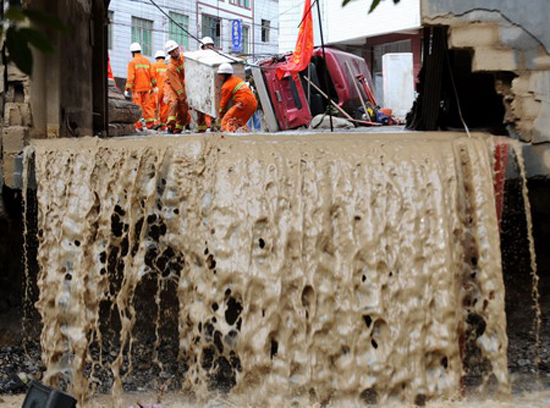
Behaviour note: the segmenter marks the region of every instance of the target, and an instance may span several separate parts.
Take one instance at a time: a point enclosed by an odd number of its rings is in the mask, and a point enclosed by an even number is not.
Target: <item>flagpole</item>
[[[330,94],[328,79],[327,77],[328,73],[326,58],[322,26],[321,19],[320,4],[319,6],[320,1],[317,0],[318,21],[319,25],[320,35],[323,58],[325,64],[325,68],[324,77],[326,90],[329,97],[329,115],[331,132],[334,131],[332,114],[331,111],[332,108],[330,104],[331,97]]]

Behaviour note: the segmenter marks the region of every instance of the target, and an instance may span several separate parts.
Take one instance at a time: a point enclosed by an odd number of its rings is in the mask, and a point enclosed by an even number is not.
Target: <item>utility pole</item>
[[[331,110],[332,108],[330,102],[331,98],[328,79],[327,77],[328,73],[324,42],[322,25],[321,20],[320,4],[320,0],[315,1],[317,4],[318,18],[320,34],[322,51],[323,55],[323,60],[325,65],[324,78],[325,85],[327,94],[329,98],[328,108],[329,114],[331,132],[334,132],[333,121]]]

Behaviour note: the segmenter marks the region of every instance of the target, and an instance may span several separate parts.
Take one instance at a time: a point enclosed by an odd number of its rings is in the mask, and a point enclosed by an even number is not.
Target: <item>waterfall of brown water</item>
[[[533,309],[535,317],[533,321],[533,333],[535,337],[535,348],[537,355],[535,363],[538,374],[538,366],[540,362],[540,348],[541,344],[540,335],[540,331],[542,323],[542,313],[540,305],[539,282],[539,277],[537,271],[537,267],[535,245],[533,235],[533,228],[530,203],[528,194],[527,179],[522,144],[515,140],[511,140],[510,143],[514,151],[521,180],[521,184],[527,228],[527,237],[529,245],[530,263],[530,269],[532,281],[532,291],[531,293],[533,305]]]
[[[509,392],[506,355],[507,341],[499,240],[489,153],[485,140],[454,135],[338,135],[327,136],[229,137],[200,136],[114,140],[83,139],[34,142],[39,228],[40,301],[36,304],[43,318],[42,344],[48,381],[65,380],[82,401],[90,391],[95,371],[105,366],[113,372],[115,392],[119,392],[130,371],[136,321],[156,318],[156,337],[166,315],[136,308],[143,283],[157,281],[153,304],[161,305],[161,294],[177,294],[178,346],[184,388],[205,399],[212,388],[247,395],[258,404],[288,400],[297,395],[309,395],[312,401],[353,399],[367,402],[397,400],[420,403],[435,398],[452,398],[462,393],[465,382],[478,389],[492,386],[502,393]],[[118,346],[116,358],[102,357],[102,339],[114,335]],[[105,312],[113,316],[117,327],[105,327]],[[99,343],[99,357],[90,350]]]

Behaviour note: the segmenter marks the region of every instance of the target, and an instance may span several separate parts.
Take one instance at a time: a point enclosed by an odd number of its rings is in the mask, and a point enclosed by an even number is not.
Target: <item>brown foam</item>
[[[473,377],[476,389],[496,388],[498,394],[508,394],[507,344],[498,229],[495,210],[490,153],[483,137],[466,138],[453,134],[388,134],[380,135],[338,134],[240,137],[194,136],[176,138],[78,139],[34,142],[38,201],[40,288],[38,307],[44,322],[42,341],[48,381],[63,378],[82,402],[90,392],[88,366],[107,365],[115,375],[114,391],[120,393],[128,367],[120,371],[132,350],[136,286],[151,273],[161,282],[177,282],[179,357],[190,365],[183,377],[184,387],[203,399],[215,388],[247,395],[258,404],[288,401],[295,395],[309,395],[312,401],[346,400],[419,402],[461,396],[465,379]],[[107,363],[92,356],[89,345],[103,336],[99,319],[101,302],[107,302],[120,320],[119,351],[115,361]]]

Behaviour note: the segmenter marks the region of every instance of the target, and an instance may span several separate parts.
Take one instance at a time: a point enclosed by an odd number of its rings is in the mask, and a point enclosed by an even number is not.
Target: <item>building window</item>
[[[112,11],[108,11],[108,49],[111,50],[113,49],[113,30],[114,16],[114,12]]]
[[[244,0],[244,7],[246,8],[250,8],[250,0]]]
[[[202,37],[207,36],[211,37],[214,41],[216,47],[219,48],[221,43],[221,23],[220,19],[210,16],[203,14],[202,17]]]
[[[152,41],[153,21],[143,19],[135,17],[132,17],[132,42],[136,42],[140,44],[142,48],[142,53],[145,55],[152,55]]]
[[[266,43],[269,42],[270,28],[270,21],[262,19],[261,22],[261,40]]]
[[[189,40],[187,32],[183,30],[174,23],[174,21],[170,20],[169,25],[169,29],[170,39],[176,41],[179,45],[183,45],[185,49],[188,49]],[[189,20],[188,16],[181,14],[173,12],[169,12],[170,17],[187,30],[189,29]]]
[[[249,54],[249,28],[250,27],[242,25],[242,52],[245,54]]]

